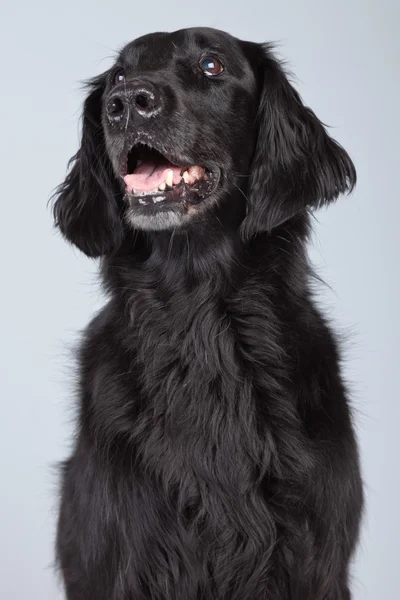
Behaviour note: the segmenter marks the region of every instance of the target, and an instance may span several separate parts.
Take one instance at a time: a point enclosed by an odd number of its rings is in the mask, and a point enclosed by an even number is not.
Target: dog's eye
[[[219,60],[214,57],[210,56],[206,56],[200,60],[199,65],[202,71],[208,76],[215,76],[220,74],[223,72],[224,68],[222,64]]]
[[[116,85],[123,82],[125,79],[125,71],[123,68],[119,68],[114,74],[113,79],[113,85]]]

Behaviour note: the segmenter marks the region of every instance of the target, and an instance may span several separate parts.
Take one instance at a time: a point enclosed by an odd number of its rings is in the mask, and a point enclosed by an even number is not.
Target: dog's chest
[[[259,407],[260,393],[265,397],[279,389],[278,379],[274,369],[279,356],[274,349],[274,333],[265,303],[251,300],[251,312],[248,308],[245,290],[241,297],[224,298],[216,297],[211,288],[205,288],[191,296],[172,298],[163,304],[153,296],[145,299],[139,296],[133,304],[131,313],[137,351],[137,363],[141,390],[144,397],[142,419],[149,433],[141,451],[147,465],[162,477],[176,481],[186,472],[189,481],[224,484],[229,495],[236,493],[252,481],[266,451],[266,440],[270,435],[269,426],[260,419]],[[266,388],[259,392],[262,385]]]

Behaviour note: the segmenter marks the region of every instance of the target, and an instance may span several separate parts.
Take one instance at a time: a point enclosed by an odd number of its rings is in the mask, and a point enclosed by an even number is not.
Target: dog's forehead
[[[189,28],[171,32],[157,32],[145,35],[127,44],[121,52],[120,57],[123,63],[128,64],[133,67],[155,66],[160,67],[166,66],[173,61],[182,58],[198,55],[202,51],[212,51],[218,53],[228,54],[233,58],[243,58],[239,40],[225,32],[210,28]]]

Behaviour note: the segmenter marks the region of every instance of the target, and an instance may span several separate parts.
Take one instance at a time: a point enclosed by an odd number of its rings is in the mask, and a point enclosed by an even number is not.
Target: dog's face
[[[115,66],[107,76],[103,98],[102,117],[106,146],[115,174],[125,193],[126,217],[133,227],[150,230],[180,227],[201,215],[223,195],[241,184],[240,178],[247,174],[253,150],[254,123],[257,106],[255,100],[257,89],[256,78],[240,42],[225,33],[202,29],[191,29],[145,36],[127,45],[121,53]]]
[[[54,209],[55,219],[65,236],[90,256],[98,256],[114,252],[122,242],[126,225],[133,229],[154,230],[189,229],[199,223],[212,222],[216,209],[235,210],[241,204],[243,215],[240,232],[246,237],[274,228],[299,212],[331,200],[351,188],[355,181],[354,167],[345,151],[330,137],[312,111],[305,107],[268,46],[241,41],[223,32],[204,27],[168,33],[156,33],[142,37],[124,47],[113,68],[90,82],[90,92],[85,102],[81,148],[72,160],[73,166],[65,181],[58,189]]]

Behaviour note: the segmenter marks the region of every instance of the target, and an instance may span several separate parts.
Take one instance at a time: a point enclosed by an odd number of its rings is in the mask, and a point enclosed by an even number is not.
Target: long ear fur
[[[111,165],[106,154],[103,129],[101,123],[101,106],[105,76],[101,75],[89,83],[90,92],[84,103],[81,145],[76,155],[71,158],[69,164],[71,168],[65,180],[57,189],[53,197],[53,212],[55,224],[69,242],[73,243],[88,256],[95,257],[109,254],[119,247],[122,237],[123,227],[118,208],[117,200],[120,193],[116,185]]]
[[[249,202],[246,217],[242,226],[242,232],[245,238],[262,231],[270,231],[300,212],[317,208],[335,199],[341,194],[352,190],[356,182],[356,173],[353,163],[344,149],[329,136],[323,125],[312,111],[304,105],[298,92],[292,87],[282,67],[272,54],[269,45],[258,46],[258,74],[260,85],[259,108],[257,125],[258,135],[249,182]]]

